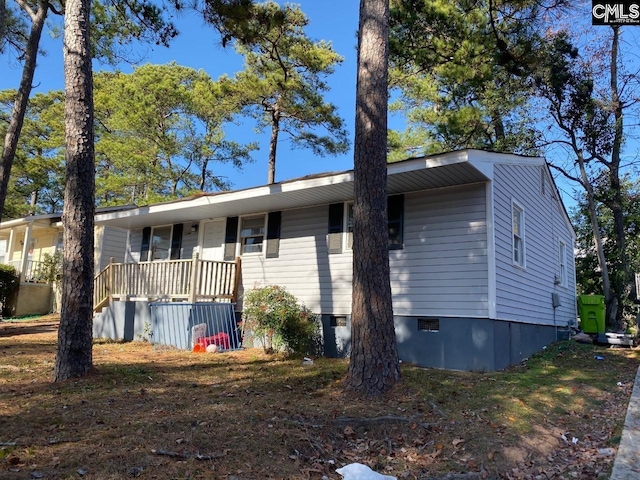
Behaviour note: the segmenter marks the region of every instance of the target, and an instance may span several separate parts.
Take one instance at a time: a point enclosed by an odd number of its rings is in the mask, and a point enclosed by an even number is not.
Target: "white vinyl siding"
[[[127,242],[127,230],[114,227],[107,227],[96,228],[96,240],[95,244],[99,251],[95,257],[98,262],[96,266],[96,274],[98,273],[108,265],[111,259],[116,263],[120,263],[124,262]]]
[[[391,280],[394,314],[399,315],[439,317],[453,316],[464,317],[469,316],[486,318],[488,314],[488,268],[485,184],[475,184],[461,187],[407,194],[405,198],[404,229],[404,249],[390,252]]]
[[[292,210],[282,212],[279,258],[265,258],[259,255],[244,256],[242,260],[242,284],[245,290],[258,286],[273,284],[281,285],[316,313],[350,314],[351,308],[351,283],[352,275],[351,252],[329,255],[327,249],[327,235],[328,205]]]
[[[476,316],[487,317],[488,287],[486,212],[485,205],[485,185],[478,184],[466,187],[410,194],[405,195],[404,249],[390,251],[391,282],[395,315],[446,316]],[[277,284],[285,287],[316,313],[343,315],[351,313],[352,269],[352,251],[329,255],[327,249],[327,224],[329,207],[324,206],[282,212],[282,220],[279,258],[270,259],[257,256],[242,257],[242,284],[245,289],[258,285]]]
[[[558,242],[563,241],[567,245],[572,245],[573,237],[562,206],[555,195],[550,195],[548,191],[542,196],[540,186],[540,167],[535,165],[496,164],[493,183],[496,272],[496,315],[498,319],[553,325],[555,319],[556,325],[565,325],[575,317],[575,269],[572,257],[567,259],[567,288],[558,288],[554,281],[558,274]],[[512,199],[518,199],[518,204],[525,212],[525,229],[526,269],[514,267],[513,258]],[[554,312],[551,299],[554,292],[560,295],[561,304]]]

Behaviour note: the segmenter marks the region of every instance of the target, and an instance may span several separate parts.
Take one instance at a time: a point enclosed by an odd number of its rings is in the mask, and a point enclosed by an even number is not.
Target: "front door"
[[[209,260],[222,261],[224,258],[224,243],[225,223],[225,219],[216,219],[204,223],[204,229],[202,249],[202,260]]]

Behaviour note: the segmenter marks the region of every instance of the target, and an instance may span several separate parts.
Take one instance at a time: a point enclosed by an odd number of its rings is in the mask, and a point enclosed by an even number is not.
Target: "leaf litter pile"
[[[92,349],[95,371],[87,378],[52,384],[58,318],[46,317],[29,321],[0,322],[0,479],[124,479],[137,477],[151,479],[341,479],[335,469],[357,461],[380,473],[404,479],[607,479],[612,467],[640,357],[638,348],[609,348],[567,341],[554,344],[520,365],[503,372],[453,372],[402,365],[402,383],[382,399],[361,399],[345,394],[342,387],[348,360],[316,358],[311,366],[299,359],[268,356],[256,348],[224,353],[199,353],[155,350],[146,342],[121,343],[97,341]]]

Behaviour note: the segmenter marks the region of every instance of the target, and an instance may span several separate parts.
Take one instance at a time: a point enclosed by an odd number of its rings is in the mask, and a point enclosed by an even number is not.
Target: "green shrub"
[[[244,327],[252,332],[255,337],[259,338],[262,342],[265,352],[283,351],[289,353],[297,353],[304,354],[309,352],[317,340],[319,329],[318,316],[298,302],[295,296],[288,292],[282,286],[272,285],[254,289],[244,294],[243,305],[243,315]]]
[[[2,310],[6,312],[6,304],[9,296],[19,284],[19,277],[16,270],[13,266],[2,264],[0,264],[0,302],[2,305]]]
[[[48,253],[44,253],[38,267],[35,277],[40,281],[51,283],[60,279],[62,271],[62,252],[58,251],[53,255]]]

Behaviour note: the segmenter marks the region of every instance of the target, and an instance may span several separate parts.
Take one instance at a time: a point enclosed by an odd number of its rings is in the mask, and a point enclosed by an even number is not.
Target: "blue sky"
[[[359,1],[354,0],[300,0],[296,2],[311,21],[307,31],[311,39],[331,41],[335,50],[344,57],[344,61],[328,79],[331,89],[325,96],[326,100],[336,105],[353,142],[355,106],[356,52]],[[214,79],[223,74],[232,75],[243,68],[243,60],[232,48],[222,49],[218,34],[195,15],[184,14],[174,18],[180,34],[168,48],[151,45],[140,45],[135,48],[135,55],[144,56],[142,63],[164,64],[173,61],[181,65],[204,70]],[[288,140],[284,139],[279,143],[276,173],[276,181],[281,181],[314,173],[345,170],[353,167],[353,149],[338,157],[315,157],[310,150],[291,149]],[[237,189],[266,184],[267,175],[268,134],[255,134],[253,120],[228,130],[228,138],[240,142],[259,141],[260,149],[252,155],[256,162],[246,165],[241,172],[230,166],[216,167],[215,173],[230,181],[233,189]],[[45,56],[39,56],[38,66],[35,77],[33,93],[44,92],[54,89],[62,89],[64,85],[61,39],[53,40],[46,30],[43,34],[42,46],[46,52]],[[21,65],[4,57],[0,80],[0,89],[17,88],[21,72]],[[574,187],[560,178],[558,183],[567,206],[574,204],[571,194]],[[401,128],[398,118],[389,118],[390,126]],[[131,72],[134,68],[126,63],[118,67],[125,72]],[[96,71],[107,68],[97,63],[93,66]]]
[[[335,51],[344,57],[344,61],[328,79],[331,90],[325,95],[326,100],[337,106],[348,130],[352,135],[355,115],[356,39],[359,2],[352,0],[301,0],[293,3],[299,4],[310,21],[307,33],[311,39],[331,41]],[[173,19],[180,33],[169,48],[156,46],[142,45],[136,48],[136,53],[145,54],[143,63],[163,64],[173,61],[181,65],[204,70],[214,79],[223,74],[232,75],[243,68],[243,59],[230,48],[222,49],[219,36],[198,17],[184,14]],[[353,167],[353,150],[338,157],[315,157],[310,150],[291,149],[289,143],[284,139],[279,143],[276,170],[276,182],[313,173],[345,170]],[[253,120],[228,132],[229,139],[244,142],[259,140],[261,149],[253,154],[254,163],[246,165],[242,171],[226,166],[215,170],[222,176],[228,177],[234,189],[266,184],[267,178],[268,134],[256,135]],[[35,74],[33,94],[64,88],[61,38],[54,41],[45,30],[41,40],[47,56],[39,56],[38,67]],[[3,60],[3,70],[0,76],[0,89],[18,88],[22,67],[15,62]],[[123,63],[119,68],[124,72],[131,72],[134,68]],[[107,68],[97,63],[93,65],[95,71]]]

